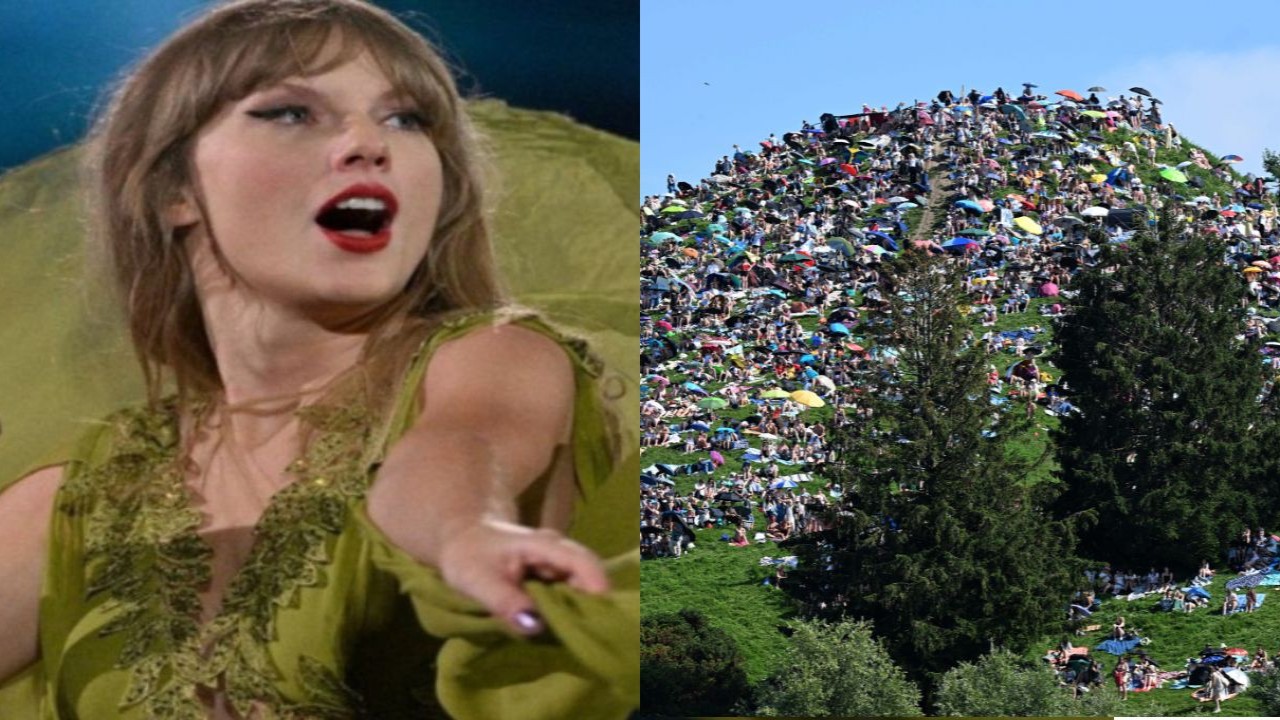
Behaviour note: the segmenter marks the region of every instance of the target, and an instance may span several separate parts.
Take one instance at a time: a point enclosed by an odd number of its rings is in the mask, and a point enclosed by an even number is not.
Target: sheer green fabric
[[[375,420],[357,408],[312,405],[303,416],[313,432],[307,452],[290,467],[295,482],[275,496],[256,529],[254,552],[230,586],[217,617],[198,626],[198,587],[207,580],[209,549],[195,532],[202,518],[189,505],[176,462],[178,436],[173,409],[123,411],[92,428],[76,450],[57,499],[41,608],[41,662],[0,690],[4,718],[50,720],[126,720],[206,717],[198,687],[220,686],[238,713],[263,718],[435,718],[483,719],[622,718],[638,705],[639,559],[591,507],[606,504],[639,473],[636,453],[617,463],[603,409],[610,393],[604,366],[580,340],[566,335],[532,315],[474,315],[448,323],[429,336],[408,368],[389,422]],[[607,562],[614,589],[604,596],[586,596],[560,584],[528,584],[550,631],[535,640],[514,638],[480,607],[446,587],[437,574],[397,549],[366,517],[363,496],[384,448],[406,430],[416,415],[417,389],[433,352],[441,343],[486,323],[511,321],[553,337],[574,361],[577,389],[573,436],[582,511],[569,534],[600,552],[617,555]]]

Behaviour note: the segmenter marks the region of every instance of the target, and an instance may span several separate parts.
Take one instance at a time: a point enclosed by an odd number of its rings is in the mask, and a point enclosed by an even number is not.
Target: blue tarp
[[[1125,641],[1111,639],[1099,643],[1096,647],[1097,650],[1115,655],[1122,655],[1129,652],[1140,644],[1140,639],[1125,640]]]

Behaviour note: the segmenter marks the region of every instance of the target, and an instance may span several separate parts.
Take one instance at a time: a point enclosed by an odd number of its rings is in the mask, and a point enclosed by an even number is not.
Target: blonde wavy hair
[[[389,13],[359,0],[239,0],[218,6],[180,30],[124,78],[93,129],[87,163],[91,236],[113,285],[122,300],[133,345],[142,367],[149,399],[155,404],[172,379],[181,398],[217,392],[222,385],[197,298],[182,232],[167,224],[164,210],[178,200],[183,189],[194,187],[192,153],[197,134],[225,105],[292,76],[320,74],[368,52],[394,87],[423,114],[442,162],[444,183],[441,211],[427,253],[401,294],[373,317],[366,355],[396,317],[441,317],[463,309],[498,307],[506,302],[490,243],[484,187],[488,164],[447,65],[432,45]]]

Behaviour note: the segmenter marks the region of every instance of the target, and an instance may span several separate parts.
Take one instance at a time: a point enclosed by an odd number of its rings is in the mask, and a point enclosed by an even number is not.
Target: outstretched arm
[[[567,355],[555,342],[534,331],[511,324],[480,329],[441,345],[432,358],[422,385],[422,412],[410,430],[391,448],[368,495],[368,516],[392,542],[421,562],[436,567],[449,586],[479,601],[520,634],[535,634],[543,628],[520,584],[529,577],[564,581],[584,592],[604,592],[609,586],[596,555],[560,534],[568,523],[574,496],[571,473],[553,473],[539,524],[547,527],[527,527],[517,523],[515,499],[563,458],[570,442],[575,389],[573,370]]]

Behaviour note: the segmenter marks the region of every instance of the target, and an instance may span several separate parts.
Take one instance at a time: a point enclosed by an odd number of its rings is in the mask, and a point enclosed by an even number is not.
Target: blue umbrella
[[[850,331],[845,324],[838,323],[832,323],[829,327],[830,333],[848,336],[852,333]]]
[[[822,339],[820,335],[815,334],[810,337],[809,342],[812,347],[818,347],[822,345]]]
[[[881,245],[890,251],[897,252],[899,248],[892,237],[880,231],[871,231],[866,234],[876,238],[883,242],[875,243]]]
[[[713,233],[721,233],[725,232],[726,228],[722,225],[718,223],[712,223],[706,226],[706,231]]]
[[[716,434],[725,434],[734,432],[734,428],[721,427],[716,429]]]
[[[680,240],[680,237],[674,233],[663,231],[655,233],[649,237],[649,240],[654,243],[659,243],[671,240]]]
[[[769,485],[770,489],[790,489],[798,487],[798,483],[793,479],[788,478],[776,480]]]
[[[942,247],[947,249],[954,248],[963,248],[969,245],[977,245],[978,243],[968,238],[956,237],[942,243]]]
[[[700,386],[690,381],[684,383],[683,387],[688,390],[705,395],[710,395],[707,391]]]
[[[1015,144],[1009,138],[1001,137],[997,139],[998,144],[1010,145]]]
[[[981,206],[975,201],[967,199],[963,199],[955,202],[956,206],[969,210],[980,213],[984,212]]]
[[[806,368],[804,371],[805,376],[808,378],[813,378],[818,377],[819,373],[811,368]]]
[[[802,364],[808,364],[812,363],[816,361],[816,357],[811,354],[802,355],[799,361]]]
[[[700,421],[696,421],[690,424],[690,426],[693,429],[701,431],[709,431],[710,427],[707,423]]]

